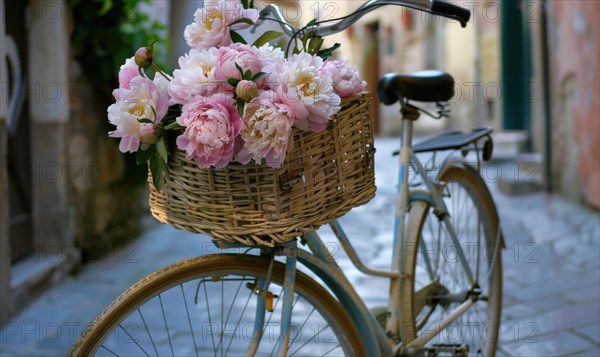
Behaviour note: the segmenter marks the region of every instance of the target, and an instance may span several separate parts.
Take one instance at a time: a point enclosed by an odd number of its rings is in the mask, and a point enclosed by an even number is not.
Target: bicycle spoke
[[[198,353],[198,348],[196,342],[195,336],[190,316],[186,297],[184,289],[182,284],[178,285],[180,286],[186,311],[186,313],[190,330],[191,335],[194,346],[194,350],[197,357],[199,356]],[[158,357],[158,352],[157,355]]]
[[[131,341],[133,341],[142,352],[147,356],[149,356],[149,355],[139,344],[131,335],[121,324],[118,324],[118,327],[122,330],[124,331]]]
[[[210,310],[210,306],[208,296],[206,285],[204,282],[203,287],[205,295],[205,300],[207,311],[209,321],[209,325],[211,330],[211,336],[213,349],[213,352],[216,356],[217,350],[214,338],[214,331],[212,331],[213,328],[212,317]]]
[[[294,344],[299,336],[299,335],[303,329],[310,317],[316,309],[314,308],[313,308],[304,321],[298,330],[298,331],[294,337],[294,338],[290,340],[292,341],[288,347],[288,349],[292,349],[291,348]]]
[[[325,356],[337,349],[342,345],[338,344],[339,345],[335,346],[331,349],[322,355],[323,356]]]
[[[253,295],[253,291],[249,289],[249,294],[243,309],[237,322],[234,331],[233,335],[229,343],[225,352],[227,354],[231,345],[235,338],[238,329],[245,312]]]
[[[150,331],[144,318],[142,313],[141,312],[139,307],[137,310],[140,317],[142,321],[152,344],[154,350],[157,356],[159,356],[155,343],[155,342],[151,335]]]
[[[171,338],[169,328],[167,322],[163,304],[162,300],[162,296],[160,293],[158,296],[160,303],[161,309],[163,316],[163,320],[165,325],[166,333],[167,331],[167,336],[169,341],[169,345],[171,350],[172,356],[176,356],[175,355]]]
[[[315,334],[297,349],[291,354],[290,353],[289,357],[295,356],[294,355],[311,341],[329,326],[327,325],[324,326],[324,327]]]
[[[220,338],[219,345],[218,343],[217,349],[220,349],[219,348],[223,342],[224,332],[225,328],[229,321],[230,316],[236,300],[242,285],[245,277],[242,277],[239,284],[235,294],[230,305],[229,310],[228,310],[226,319],[223,326],[222,331]],[[221,281],[222,285],[222,291],[223,289],[223,284],[224,284],[223,280]]]
[[[117,357],[119,357],[119,355],[115,353],[111,350],[105,346],[104,345],[100,345],[100,348],[102,348],[113,355]]]

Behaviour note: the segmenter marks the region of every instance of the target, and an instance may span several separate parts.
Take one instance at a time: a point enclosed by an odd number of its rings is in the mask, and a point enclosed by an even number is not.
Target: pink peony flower
[[[292,109],[288,106],[282,103],[280,99],[275,92],[270,91],[266,91],[246,105],[244,113],[242,128],[240,134],[245,143],[237,157],[238,161],[243,164],[247,164],[252,159],[259,164],[264,157],[268,166],[275,168],[279,167],[283,164],[287,153],[289,140],[294,122],[294,118],[291,115]]]
[[[219,168],[225,167],[231,160],[234,155],[235,142],[240,130],[242,123],[233,101],[225,98],[221,94],[209,97],[195,97],[183,106],[181,116],[177,118],[177,122],[182,126],[186,127],[185,132],[176,139],[176,143],[179,148],[186,151],[186,157],[190,160],[195,160],[200,168],[208,168],[212,166]]]
[[[142,143],[150,145],[155,144],[159,138],[156,132],[156,128],[153,124],[145,123],[143,124],[142,124],[138,132],[138,135],[141,142]]]
[[[340,105],[341,99],[333,90],[333,82],[330,74],[322,70],[323,60],[319,57],[304,53],[294,55],[286,61],[267,65],[262,71],[269,73],[267,81],[270,88],[274,89],[280,97],[282,102],[292,109],[292,115],[296,119],[295,126],[303,130],[322,131],[326,129],[326,123],[330,120],[332,115],[336,113],[341,109]]]
[[[169,85],[169,93],[175,102],[182,104],[186,104],[193,96],[209,96],[218,91],[223,86],[216,82],[215,73],[219,52],[216,48],[201,51],[193,49],[187,54],[179,58],[179,63],[180,69],[175,70],[173,74],[173,79]]]
[[[346,60],[329,60],[324,63],[324,65],[321,71],[331,76],[334,84],[334,91],[342,98],[348,97],[360,93],[367,85],[366,81],[362,80],[356,68],[348,64]]]
[[[195,21],[186,27],[184,34],[185,39],[190,47],[201,50],[216,47],[226,46],[232,43],[230,32],[231,29],[229,25],[242,18],[249,18],[253,21],[257,21],[259,16],[258,10],[250,9],[245,10],[239,0],[211,0],[206,2],[205,7],[196,11],[194,15]],[[244,24],[237,24],[234,29],[244,28]]]
[[[116,89],[112,95],[118,100],[108,108],[108,116],[110,123],[116,126],[116,130],[109,132],[109,136],[121,139],[119,149],[123,152],[135,152],[139,149],[140,141],[140,131],[143,125],[138,122],[138,119],[147,118],[158,123],[164,118],[168,110],[168,94],[158,89],[152,81],[146,78],[137,76],[129,82],[129,87]]]
[[[219,48],[219,56],[216,64],[215,77],[218,80],[226,80],[230,78],[242,79],[242,76],[239,70],[237,69],[236,64],[243,69],[244,73],[249,69],[253,75],[261,72],[264,66],[260,51],[255,47],[243,44],[236,43],[226,47]]]
[[[128,88],[130,83],[132,79],[139,76],[139,72],[138,67],[133,56],[132,58],[127,59],[125,63],[121,67],[118,75],[119,81],[119,88]]]
[[[245,102],[249,102],[250,101],[259,95],[259,90],[257,84],[251,81],[245,80],[241,80],[238,84],[236,88],[236,93],[239,99]]]
[[[147,47],[140,47],[135,53],[134,58],[136,63],[139,67],[146,68],[152,65],[153,59],[152,52],[151,48]]]

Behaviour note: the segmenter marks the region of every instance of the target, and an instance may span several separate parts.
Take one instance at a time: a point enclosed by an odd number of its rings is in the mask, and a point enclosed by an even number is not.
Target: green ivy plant
[[[118,84],[117,76],[120,67],[126,58],[132,57],[136,50],[153,42],[163,44],[167,43],[165,26],[157,21],[150,19],[149,15],[140,11],[140,5],[144,3],[151,4],[153,0],[68,0],[71,8],[74,27],[72,38],[72,44],[76,59],[81,63],[88,78],[96,88],[101,89],[105,94],[110,93]],[[162,64],[166,62],[166,50],[157,51],[158,56],[154,61]]]
[[[136,50],[151,43],[156,42],[162,46],[168,46],[166,28],[163,24],[151,19],[149,15],[140,11],[140,6],[144,3],[151,4],[152,0],[69,0],[72,18],[73,30],[71,41],[75,59],[81,64],[86,78],[90,83],[94,91],[94,96],[98,99],[98,108],[105,108],[113,101],[112,90],[118,87],[118,75],[119,69],[126,59],[132,57]],[[126,171],[123,180],[134,186],[142,185],[147,177],[147,168],[135,165],[136,160],[135,155],[126,155]],[[156,54],[155,62],[165,68],[167,49],[162,47]],[[108,132],[110,128],[107,121],[103,121],[105,126],[104,131]]]

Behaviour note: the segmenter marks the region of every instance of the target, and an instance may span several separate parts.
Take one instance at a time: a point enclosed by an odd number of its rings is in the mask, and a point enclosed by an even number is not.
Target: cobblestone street
[[[503,320],[500,352],[510,356],[553,356],[564,355],[587,356],[600,356],[600,219],[597,212],[588,211],[576,205],[553,196],[546,196],[540,193],[508,198],[495,190],[494,196],[498,206],[506,239],[507,248],[504,253],[504,289]]]
[[[600,214],[555,196],[535,193],[518,196],[507,196],[501,193],[494,182],[488,182],[498,207],[507,247],[504,252],[504,298],[499,356],[600,356]],[[126,287],[158,268],[188,257],[213,253],[216,249],[208,237],[179,231],[167,226],[150,223],[147,232],[138,240],[123,247],[102,259],[84,266],[79,272],[45,293],[34,303],[4,326],[0,334],[0,356],[64,356],[83,328]],[[362,259],[371,267],[388,268],[390,263],[392,220],[397,164],[391,153],[397,146],[397,139],[377,139],[376,171],[378,196],[367,205],[355,209],[340,220]],[[385,304],[387,289],[386,280],[370,278],[360,274],[341,250],[332,252],[348,274],[349,278],[370,307]],[[322,229],[321,235],[324,240],[332,242],[335,238],[328,229]]]

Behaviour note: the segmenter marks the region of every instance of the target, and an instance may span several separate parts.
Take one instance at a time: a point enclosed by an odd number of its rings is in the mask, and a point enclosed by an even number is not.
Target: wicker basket
[[[258,245],[269,246],[290,241],[307,230],[317,229],[321,225],[346,213],[354,207],[367,203],[375,195],[373,134],[371,123],[371,96],[367,93],[343,99],[341,111],[333,117],[326,131],[318,133],[293,130],[293,145],[282,167],[275,170],[265,165],[249,165],[232,164],[222,169],[199,169],[195,162],[186,160],[184,152],[178,151],[170,161],[170,177],[160,194],[154,187],[150,178],[150,205],[153,216],[161,222],[188,231],[207,234],[218,240],[241,243],[253,246]]]

